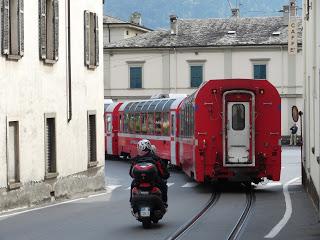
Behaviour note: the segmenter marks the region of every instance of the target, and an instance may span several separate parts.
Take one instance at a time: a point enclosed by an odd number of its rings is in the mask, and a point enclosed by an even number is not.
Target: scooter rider
[[[145,139],[138,141],[137,148],[138,152],[138,156],[132,159],[132,162],[131,167],[129,173],[132,178],[132,169],[135,164],[141,162],[154,162],[157,168],[158,172],[158,176],[156,182],[157,188],[158,186],[162,193],[162,199],[166,207],[167,205],[167,194],[168,188],[166,183],[166,179],[170,178],[170,174],[167,169],[167,162],[158,157],[155,153],[155,147],[151,145],[150,141],[146,139]],[[133,180],[131,186],[131,191],[135,184],[136,184],[135,180]],[[131,198],[130,196],[130,200],[131,202]]]

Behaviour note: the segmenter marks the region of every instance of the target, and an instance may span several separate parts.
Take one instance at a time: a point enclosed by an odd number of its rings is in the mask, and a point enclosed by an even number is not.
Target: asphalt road
[[[129,197],[129,189],[131,180],[128,174],[129,163],[124,161],[106,161],[106,171],[107,193],[97,196],[63,204],[48,206],[12,216],[0,217],[0,240],[15,239],[27,240],[88,239],[92,240],[99,239],[118,240],[127,239],[134,240],[139,239],[162,240],[166,239],[188,220],[198,213],[210,198],[212,192],[217,190],[217,186],[207,186],[197,185],[182,173],[177,171],[172,171],[169,181],[169,209],[166,215],[158,224],[147,230],[143,229],[141,224],[130,214]],[[283,156],[282,183],[269,183],[265,185],[259,185],[254,189],[256,201],[240,235],[240,239],[250,240],[263,239],[284,216],[286,209],[283,191],[283,184],[300,176],[300,161],[299,156],[300,152],[296,149],[284,149]],[[179,239],[191,240],[198,239],[226,239],[242,212],[246,201],[245,193],[241,187],[230,186],[226,187],[219,187],[221,194],[216,204]],[[311,203],[301,186],[301,180],[299,178],[289,186],[289,190],[292,202],[292,214],[288,222],[273,239],[320,239],[319,225],[316,224],[316,216]]]

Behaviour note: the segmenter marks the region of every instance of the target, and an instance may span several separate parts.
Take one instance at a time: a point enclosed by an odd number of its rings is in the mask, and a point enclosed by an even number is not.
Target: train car
[[[176,153],[176,149],[178,148],[177,133],[178,128],[176,119],[178,108],[183,99],[184,98],[163,98],[161,99],[155,99],[125,102],[120,108],[118,112],[120,121],[119,120],[120,130],[118,136],[119,137],[118,150],[119,155],[124,158],[137,156],[137,150],[136,146],[139,140],[144,139],[150,140],[157,150],[157,155],[163,159],[179,164],[179,157]]]
[[[109,103],[108,102],[107,107],[105,103],[104,121],[105,123],[105,149],[106,157],[110,159],[111,158],[117,157],[119,155],[118,148],[118,142],[119,122],[119,108],[121,107],[122,103],[123,102],[118,102],[116,103]]]
[[[265,178],[276,181],[280,180],[281,160],[281,101],[277,90],[266,80],[235,79],[211,80],[203,83],[195,93],[184,99],[179,108],[180,131],[178,135],[180,164],[184,172],[198,182],[203,182],[217,180],[223,180],[258,183]]]

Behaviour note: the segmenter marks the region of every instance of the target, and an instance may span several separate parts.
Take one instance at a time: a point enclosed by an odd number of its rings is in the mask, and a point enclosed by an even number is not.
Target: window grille
[[[40,59],[47,63],[54,63],[58,61],[59,55],[59,0],[39,0],[39,49]]]
[[[90,114],[89,112],[88,117],[88,151],[89,163],[98,161],[97,160],[97,154],[96,131],[96,114]]]
[[[57,172],[56,157],[56,128],[55,117],[47,117],[46,115],[45,120],[45,148],[46,168],[46,175],[52,174]]]
[[[24,54],[24,0],[3,0],[1,7],[1,17],[2,27],[1,25],[2,32],[1,37],[2,35],[2,54],[7,56],[9,60],[10,59],[19,60]]]
[[[84,14],[84,42],[85,64],[88,68],[93,69],[99,66],[99,25],[98,18],[97,14],[89,11],[85,11]]]
[[[17,121],[10,121],[8,125],[8,157],[7,164],[8,164],[7,168],[8,180],[8,185],[20,182],[20,178],[19,173],[20,175],[19,166],[19,122]]]

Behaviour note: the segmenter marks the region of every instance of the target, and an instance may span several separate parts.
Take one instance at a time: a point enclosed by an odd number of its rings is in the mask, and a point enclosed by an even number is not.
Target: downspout
[[[111,43],[111,38],[110,31],[111,33],[110,28],[110,24],[107,24],[108,30],[108,42]]]
[[[175,59],[175,69],[176,67],[175,72],[175,76],[176,74],[175,79],[175,93],[177,93],[177,89],[178,77],[178,67],[177,52],[176,47],[174,47]]]
[[[72,82],[72,75],[71,56],[71,28],[70,24],[71,20],[70,13],[71,13],[70,0],[68,0],[67,3],[67,47],[67,91],[68,98],[67,100],[68,104],[67,109],[67,117],[69,123],[72,119],[72,90],[71,86]]]

